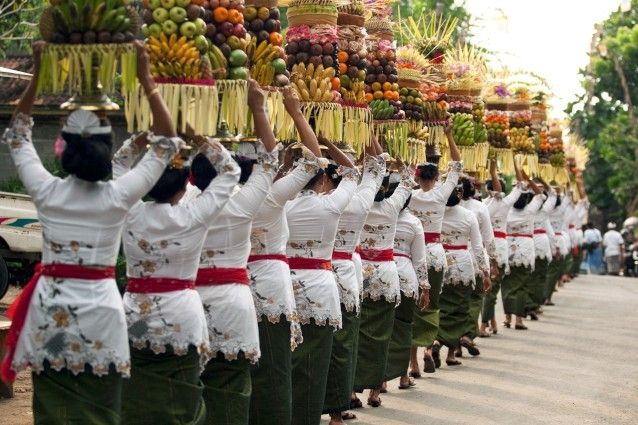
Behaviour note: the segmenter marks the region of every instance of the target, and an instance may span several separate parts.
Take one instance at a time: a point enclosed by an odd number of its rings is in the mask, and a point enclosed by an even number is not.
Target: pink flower
[[[56,157],[61,158],[62,155],[66,147],[66,143],[64,139],[60,136],[58,136],[55,142],[54,147],[54,153]]]

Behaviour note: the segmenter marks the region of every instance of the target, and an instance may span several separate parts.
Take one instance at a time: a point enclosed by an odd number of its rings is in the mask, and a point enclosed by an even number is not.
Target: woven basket
[[[291,13],[289,9],[288,16],[288,21],[289,27],[291,27],[303,25],[307,25],[311,27],[315,25],[326,25],[337,26],[337,14],[323,13],[306,13],[302,12],[298,13]]]
[[[472,97],[476,97],[481,95],[481,89],[458,90],[453,89],[449,89],[447,92],[448,97],[449,96],[457,96]]]
[[[411,79],[399,78],[398,81],[399,86],[402,88],[419,89],[421,85],[421,82],[417,80]]]
[[[530,106],[531,106],[529,102],[521,101],[517,101],[507,104],[507,110],[510,111],[519,111],[530,110]]]
[[[352,25],[360,27],[364,27],[365,23],[365,19],[363,16],[350,14],[346,13],[339,13],[337,21],[337,25]]]
[[[503,103],[499,102],[494,103],[487,101],[485,104],[486,110],[492,110],[507,111],[508,109],[508,103],[502,102]]]
[[[249,0],[246,2],[246,6],[262,7],[266,7],[270,9],[275,8],[278,6],[278,0]]]

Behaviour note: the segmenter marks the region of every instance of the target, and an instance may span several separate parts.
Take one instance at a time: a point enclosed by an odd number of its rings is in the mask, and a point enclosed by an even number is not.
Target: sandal
[[[441,346],[439,342],[435,342],[432,347],[432,358],[434,362],[436,368],[440,368],[441,366],[440,351]]]
[[[412,378],[409,378],[408,383],[409,384],[400,384],[398,387],[399,390],[404,390],[409,389],[415,386],[416,386],[416,384]]]
[[[363,406],[363,405],[361,400],[357,398],[353,399],[351,399],[350,404],[350,408],[353,409],[362,408]]]
[[[462,365],[462,362],[457,360],[447,360],[446,358],[446,364],[449,366],[458,366]]]
[[[533,321],[537,321],[539,320],[538,316],[535,312],[531,311],[527,314],[529,315],[531,320]]]
[[[551,300],[547,300],[545,303],[545,306],[555,306],[555,305]]]
[[[342,415],[342,420],[353,420],[357,419],[357,417],[354,413],[347,411],[346,412],[342,412],[341,417]]]
[[[516,330],[529,330],[527,329],[529,328],[524,325],[522,325],[516,324],[515,327]]]
[[[511,322],[505,321],[503,322],[503,326],[507,328],[511,328]]]
[[[482,338],[486,338],[491,337],[491,333],[490,333],[487,331],[482,331],[479,333],[479,337]]]
[[[424,363],[424,372],[427,373],[435,373],[436,369],[436,364],[432,356],[431,356],[426,352],[423,359]]]
[[[416,371],[410,371],[409,374],[410,377],[416,379],[420,379],[422,377],[420,372],[418,370]]]
[[[382,399],[374,400],[368,399],[367,404],[372,407],[380,407],[382,403],[381,400]]]
[[[474,356],[478,356],[481,354],[480,353],[479,349],[475,346],[473,342],[472,342],[467,339],[461,338],[460,342],[461,346],[467,349],[470,355]]]
[[[454,352],[455,357],[463,357],[463,353],[461,347],[459,347],[455,349]]]

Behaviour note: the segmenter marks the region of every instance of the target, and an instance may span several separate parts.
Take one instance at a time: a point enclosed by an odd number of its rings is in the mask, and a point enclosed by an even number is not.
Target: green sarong
[[[578,255],[573,255],[573,260],[571,272],[572,275],[578,275],[580,272],[581,264],[584,256],[582,248],[579,248]]]
[[[567,275],[571,274],[571,271],[573,267],[574,262],[574,258],[573,254],[569,253],[566,257],[565,263],[563,271],[563,275]]]
[[[359,340],[354,387],[355,391],[361,392],[365,389],[380,389],[385,379],[385,372],[387,361],[389,345],[393,329],[395,314],[394,316],[395,302],[387,302],[383,296],[378,302],[366,297],[362,302],[360,318]]]
[[[140,350],[131,347],[131,378],[124,381],[122,396],[122,425],[154,425],[167,422],[170,417],[170,423],[183,424],[204,424],[206,416],[206,409],[202,396],[204,388],[200,380],[200,357],[195,346],[190,346],[187,354],[181,356],[175,355],[173,350],[170,346],[165,353],[156,354],[151,350],[147,348]]]
[[[529,274],[526,287],[527,292],[526,303],[526,310],[535,310],[544,303],[546,284],[549,267],[549,260],[537,258],[535,261],[535,270]]]
[[[470,300],[470,305],[467,324],[464,335],[472,339],[476,338],[479,333],[479,326],[478,322],[483,304],[484,295],[482,275],[476,275],[475,278],[476,283],[471,293]]]
[[[102,425],[121,424],[122,375],[117,373],[114,366],[110,367],[109,374],[101,377],[94,375],[90,366],[86,365],[84,373],[75,375],[67,369],[63,369],[59,372],[52,369],[47,361],[39,374],[32,373],[33,391],[33,420],[35,425],[98,424]]]
[[[229,361],[225,359],[223,353],[218,352],[216,357],[211,359],[207,364],[201,378],[204,385],[204,399],[206,406],[206,424],[225,425],[247,425],[248,421],[252,386],[250,372],[251,364],[240,351],[237,359]]]
[[[385,376],[385,380],[388,381],[407,374],[407,370],[409,366],[410,354],[412,343],[412,335],[413,319],[416,308],[416,299],[407,297],[401,292],[401,304],[395,308],[395,316],[392,334],[390,341]]]
[[[525,304],[527,295],[526,288],[526,281],[531,270],[522,266],[515,266],[510,268],[510,274],[504,277],[501,287],[504,308],[505,314],[513,314],[520,317],[524,317],[526,313],[525,310]]]
[[[432,268],[428,268],[428,278],[431,286],[430,291],[430,302],[428,307],[424,312],[417,308],[414,315],[413,336],[412,345],[418,347],[431,347],[436,338],[438,333],[440,310],[439,301],[441,292],[441,288],[443,276],[443,271],[436,271]]]
[[[251,367],[252,390],[249,421],[250,425],[271,425],[290,424],[292,412],[292,371],[290,341],[290,322],[282,315],[278,323],[269,323],[266,317],[262,317],[262,321],[258,323],[261,355],[258,364]]]
[[[490,322],[495,316],[495,306],[497,301],[498,293],[501,287],[501,284],[504,278],[504,267],[499,267],[499,273],[498,278],[492,280],[492,285],[490,291],[484,295],[481,311],[481,318],[482,322],[486,324]]]
[[[302,325],[303,343],[298,346],[292,354],[292,425],[320,425],[324,404],[328,372],[329,368],[333,341],[333,328],[327,325],[317,326],[313,320],[310,324]]]
[[[359,315],[354,311],[348,312],[343,304],[341,305],[342,319],[342,328],[333,334],[333,341],[331,357],[327,381],[323,413],[335,413],[342,412],[349,409],[351,395],[353,388],[359,332]]]
[[[565,265],[565,259],[554,259],[549,265],[548,271],[545,284],[544,299],[551,299],[552,294],[555,292],[557,284],[563,273]]]
[[[465,333],[467,327],[472,289],[472,285],[448,285],[443,285],[443,288],[440,299],[440,324],[437,339],[441,344],[453,349],[459,346],[460,339]]]

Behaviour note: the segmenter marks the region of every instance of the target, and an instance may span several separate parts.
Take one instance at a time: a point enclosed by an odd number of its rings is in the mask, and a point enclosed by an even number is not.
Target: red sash
[[[536,235],[546,234],[547,233],[546,230],[542,229],[536,229],[532,232]]]
[[[248,258],[248,263],[253,262],[267,260],[276,260],[288,263],[288,257],[284,254],[258,254],[254,255],[250,255]]]
[[[450,251],[453,250],[467,250],[469,246],[465,245],[455,245],[443,244],[443,248]]]
[[[239,284],[248,285],[250,281],[246,268],[200,268],[197,273],[196,284],[198,286],[211,286],[231,284]]]
[[[560,236],[562,236],[562,232],[555,232],[555,235]]]
[[[393,254],[394,257],[402,257],[410,259],[411,257],[408,255],[403,253],[397,252],[395,251]]]
[[[34,273],[31,279],[21,292],[18,297],[7,310],[6,315],[13,320],[5,342],[7,349],[7,354],[3,360],[0,372],[0,376],[4,382],[11,382],[15,381],[16,375],[11,366],[21,331],[24,325],[29,308],[30,301],[33,295],[39,279],[41,275],[57,278],[65,278],[90,280],[115,279],[115,268],[111,266],[100,268],[95,268],[85,267],[73,264],[49,264],[43,265],[38,263],[34,269]]]
[[[339,251],[333,251],[332,256],[332,260],[352,260],[352,256],[353,254],[349,252]]]
[[[191,280],[159,277],[146,277],[142,278],[128,278],[126,289],[127,292],[132,293],[162,293],[190,289],[194,289],[195,285],[195,282]]]
[[[529,238],[533,238],[533,235],[531,234],[513,233],[512,234],[508,234],[509,237],[518,237]]]
[[[507,238],[507,234],[506,232],[498,231],[494,231],[494,237],[496,238],[503,239]]]
[[[291,269],[306,270],[325,270],[332,271],[332,265],[331,260],[321,259],[315,258],[293,257],[289,257],[288,261]]]
[[[379,250],[369,249],[361,249],[360,252],[361,259],[366,261],[381,262],[388,262],[394,260],[394,253],[392,249]]]
[[[425,232],[424,234],[425,242],[426,244],[435,243],[440,243],[440,238],[441,234],[439,233],[429,232]]]
[[[567,227],[570,229],[574,229],[575,227],[575,225],[571,224]]]

